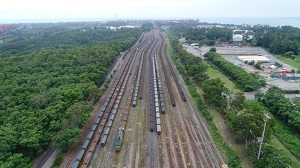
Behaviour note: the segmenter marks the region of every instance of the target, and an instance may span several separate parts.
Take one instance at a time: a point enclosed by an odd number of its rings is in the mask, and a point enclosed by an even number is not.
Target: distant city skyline
[[[286,1],[278,0],[254,0],[250,1],[230,0],[183,0],[153,0],[149,1],[141,0],[64,0],[10,0],[8,1],[1,2],[0,11],[0,25],[3,20],[22,20],[35,19],[39,20],[46,19],[86,18],[97,18],[114,19],[116,14],[118,19],[186,19],[188,18],[195,19],[203,17],[282,17],[300,17],[300,12],[299,8],[300,4],[300,0],[290,0]]]

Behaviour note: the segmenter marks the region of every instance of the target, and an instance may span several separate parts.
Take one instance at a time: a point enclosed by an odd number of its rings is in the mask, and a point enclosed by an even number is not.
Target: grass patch
[[[228,143],[228,145],[239,157],[241,162],[241,166],[244,168],[252,168],[253,166],[253,165],[248,155],[246,155],[245,151],[245,147],[243,144],[239,144],[235,143],[235,141],[233,137],[230,137],[233,135],[227,127],[227,126],[224,122],[224,117],[215,109],[208,106],[206,106],[207,110],[211,115],[213,119],[213,121],[219,131],[219,132],[223,132],[221,136],[223,137],[224,141]],[[223,133],[226,132],[225,134]]]
[[[60,152],[56,157],[53,164],[51,168],[59,168],[59,167],[63,160],[63,156]]]
[[[292,162],[291,167],[295,168],[299,168],[300,166],[300,161],[297,160],[294,155],[292,155],[286,147],[274,136],[273,135],[270,141],[270,144],[275,146],[279,149],[284,151],[291,159]]]
[[[278,121],[276,121],[274,127],[275,134],[274,132],[274,134],[279,141],[297,158],[298,160],[300,157],[300,148],[299,143],[300,145],[300,140],[299,135],[296,135],[290,131],[288,130],[290,129]]]
[[[223,81],[225,86],[233,93],[236,93],[243,92],[235,86],[235,85],[229,78],[219,71],[210,66],[206,61],[202,61],[208,64],[207,65],[210,67],[207,70],[207,74],[211,80],[212,79],[220,78],[222,82]]]
[[[294,60],[293,59],[284,57],[279,55],[275,55],[276,58],[289,65],[295,68],[296,68],[295,70],[296,72],[298,68],[299,70],[300,68],[300,64]]]

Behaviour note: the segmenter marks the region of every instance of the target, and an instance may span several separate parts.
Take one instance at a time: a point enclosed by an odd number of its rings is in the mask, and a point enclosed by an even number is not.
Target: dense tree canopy
[[[265,108],[260,102],[247,100],[249,101],[244,102],[243,106],[244,108],[245,109],[239,112],[230,111],[226,116],[226,122],[230,129],[232,129],[235,133],[236,139],[240,141],[245,141],[245,143],[246,149],[250,143],[256,140],[257,137],[261,137],[263,130],[264,120],[265,118],[263,114],[268,113]],[[272,120],[272,119],[266,122],[268,122],[265,137],[263,138],[268,139],[273,131],[272,130],[274,124]]]
[[[108,41],[121,39],[126,41],[125,37],[128,40],[132,40],[137,38],[141,30],[137,31],[134,29],[121,29],[117,31],[113,31],[109,30],[104,27],[93,27],[95,28],[88,27],[84,27],[80,29],[73,29],[62,27],[53,26],[41,30],[39,29],[32,32],[23,32],[15,35],[15,37],[10,41],[0,46],[0,58],[7,57],[14,55],[23,55],[45,49],[56,49],[60,48],[64,49],[71,48],[75,46],[89,46],[104,43]],[[121,46],[124,50],[127,46]]]
[[[171,27],[170,28],[171,31],[176,34],[176,35],[185,37],[188,42],[199,42],[202,46],[202,44],[213,45],[217,42],[227,42],[231,40],[232,40],[232,35],[233,33],[231,29],[227,28],[216,27],[208,28],[198,28],[194,25],[182,25],[178,24],[180,25],[175,25]]]
[[[299,134],[300,132],[300,115],[299,110],[300,112],[300,107],[290,102],[290,100],[284,97],[284,96],[281,89],[277,87],[271,87],[265,94],[261,93],[256,94],[257,99],[258,99],[264,103],[267,108],[268,106],[269,111],[273,113],[273,115],[283,122],[293,130]]]
[[[300,29],[295,27],[289,26],[283,26],[281,27],[255,27],[251,29],[253,29],[255,33],[255,37],[257,40],[257,45],[266,48],[271,52],[275,54],[284,54],[288,52],[292,53],[291,54],[287,54],[288,57],[292,55],[298,55],[300,50]]]
[[[228,90],[224,85],[224,84],[218,77],[217,79],[213,79],[205,80],[201,86],[202,89],[204,93],[203,92],[203,97],[206,102],[212,106],[219,107],[226,107],[227,103],[227,99],[226,99],[225,95],[227,95],[229,91]]]
[[[289,168],[287,167],[291,166],[291,160],[287,154],[283,151],[279,149],[275,146],[267,144],[264,144],[262,148],[262,153],[260,156],[259,160],[256,159],[258,151],[257,152],[258,146],[257,142],[256,144],[255,142],[252,146],[251,144],[251,148],[249,153],[253,156],[255,156],[253,160],[254,160],[254,163],[255,167],[260,168]]]
[[[83,32],[77,29],[75,30],[71,29],[57,34],[46,33],[39,37],[13,42],[0,47],[1,52],[1,57],[7,57],[0,59],[0,168],[30,167],[33,159],[45,149],[53,139],[53,146],[64,151],[77,139],[81,132],[79,128],[84,125],[88,119],[93,108],[91,104],[85,101],[91,92],[97,92],[96,84],[105,76],[109,68],[120,53],[131,46],[138,38],[141,33],[140,29],[133,30],[127,29],[116,31],[109,31],[104,29],[90,30]],[[15,56],[11,55],[15,52]]]
[[[206,73],[206,71],[208,67],[202,62],[201,58],[195,56],[191,54],[186,52],[183,48],[178,42],[177,40],[173,40],[172,39],[171,44],[174,50],[177,54],[179,58],[184,65],[185,69],[190,77],[192,77],[192,78],[196,83],[201,85],[201,83],[207,79],[208,79],[208,77]]]

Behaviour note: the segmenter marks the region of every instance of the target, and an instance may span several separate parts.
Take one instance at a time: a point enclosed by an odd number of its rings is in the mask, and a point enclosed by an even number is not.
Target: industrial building
[[[271,61],[268,57],[264,56],[238,56],[238,59],[244,62],[247,61],[249,62],[254,61],[256,64],[256,62],[267,63],[271,63]]]
[[[238,34],[234,34],[233,37],[233,41],[236,42],[242,42],[243,40],[243,35]]]
[[[300,74],[288,73],[290,74],[284,74],[282,75],[282,79],[287,80],[300,80]]]

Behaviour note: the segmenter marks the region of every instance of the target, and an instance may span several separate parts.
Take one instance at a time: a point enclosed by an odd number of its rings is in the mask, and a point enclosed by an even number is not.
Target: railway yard
[[[187,92],[183,82],[167,54],[167,38],[157,27],[153,30],[143,34],[139,41],[129,51],[124,59],[120,60],[117,65],[117,70],[100,102],[90,120],[84,129],[80,140],[70,150],[61,166],[67,168],[102,167],[161,167],[194,167],[219,168],[225,164],[222,156],[214,144],[202,118]]]

